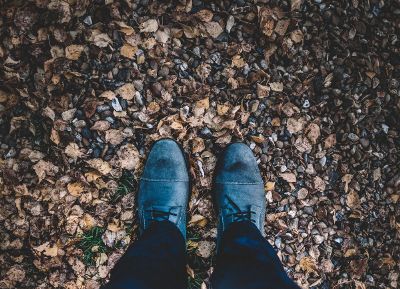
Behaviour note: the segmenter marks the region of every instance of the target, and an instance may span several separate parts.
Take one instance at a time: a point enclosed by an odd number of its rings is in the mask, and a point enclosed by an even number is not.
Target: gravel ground
[[[315,0],[226,0],[222,1],[80,0],[0,0],[0,288],[97,288],[106,281],[109,270],[137,235],[134,199],[143,162],[152,142],[162,137],[172,137],[180,141],[190,157],[191,173],[195,180],[190,206],[188,240],[190,288],[206,288],[214,262],[216,226],[209,188],[218,152],[230,142],[240,140],[249,145],[256,155],[266,184],[267,212],[266,228],[268,239],[275,247],[290,276],[304,288],[398,288],[400,253],[400,153],[400,0],[363,0],[341,1]]]

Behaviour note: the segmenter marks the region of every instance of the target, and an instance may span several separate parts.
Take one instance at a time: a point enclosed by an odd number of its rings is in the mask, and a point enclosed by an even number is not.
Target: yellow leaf
[[[70,194],[76,197],[80,196],[83,191],[84,191],[84,187],[82,183],[80,182],[73,182],[75,183],[70,183],[67,185],[67,189]]]
[[[65,48],[65,55],[67,59],[74,60],[78,60],[80,56],[84,49],[84,46],[80,45],[70,45]]]
[[[265,190],[268,191],[273,191],[275,187],[275,182],[267,182],[265,186]]]
[[[135,56],[137,51],[137,47],[135,47],[129,44],[124,44],[121,48],[120,52],[122,56],[127,57],[125,58],[133,59]]]
[[[317,267],[314,259],[310,257],[303,257],[300,261],[299,265],[301,269],[307,273],[311,273],[315,272],[316,274],[317,270]]]

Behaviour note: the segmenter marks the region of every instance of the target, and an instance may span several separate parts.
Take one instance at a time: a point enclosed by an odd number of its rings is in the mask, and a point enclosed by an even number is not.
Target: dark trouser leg
[[[182,235],[175,225],[167,221],[163,222],[157,222],[150,226],[136,242],[130,247],[111,272],[111,277],[110,281],[104,289],[186,289],[187,285],[185,241]]]
[[[279,259],[276,254],[274,249],[269,243],[261,234],[254,224],[250,222],[238,222],[231,225],[224,233],[220,246],[215,270],[211,279],[212,289],[270,289],[299,288],[286,274]]]

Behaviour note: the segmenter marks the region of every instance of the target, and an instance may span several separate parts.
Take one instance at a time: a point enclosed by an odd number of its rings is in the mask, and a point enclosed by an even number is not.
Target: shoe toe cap
[[[223,154],[218,165],[216,178],[216,182],[224,183],[225,182],[250,183],[262,183],[262,179],[260,174],[256,160],[250,148],[246,145],[242,143],[235,143],[228,146]]]
[[[142,177],[142,178],[155,180],[188,181],[188,174],[186,162],[183,152],[179,145],[175,141],[171,139],[163,139],[156,142],[153,146],[149,154]]]

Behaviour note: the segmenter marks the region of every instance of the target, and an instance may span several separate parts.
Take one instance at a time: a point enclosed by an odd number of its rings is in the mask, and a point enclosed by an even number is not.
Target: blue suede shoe
[[[219,244],[222,234],[233,222],[249,221],[255,224],[264,236],[265,235],[264,226],[266,202],[263,180],[260,174],[256,160],[250,148],[242,143],[233,143],[228,146],[223,153],[218,161],[214,181],[214,194],[216,206],[218,213],[218,231],[217,244]]]
[[[161,139],[153,144],[153,146],[148,156],[140,182],[138,194],[138,212],[140,223],[140,231],[142,232],[150,226],[154,222],[169,221],[175,224],[186,239],[186,219],[188,202],[190,191],[190,185],[188,169],[188,165],[182,148],[173,139]]]

